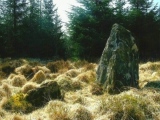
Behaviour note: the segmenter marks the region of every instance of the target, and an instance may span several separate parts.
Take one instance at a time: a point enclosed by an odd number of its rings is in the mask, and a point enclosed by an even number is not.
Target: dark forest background
[[[90,60],[95,59],[100,57],[104,48],[110,33],[111,28],[114,23],[117,23],[122,25],[131,31],[136,40],[139,50],[140,59],[160,59],[160,9],[157,4],[153,4],[154,0],[77,0],[82,6],[71,6],[73,11],[65,13],[68,14],[70,20],[67,26],[67,30],[62,32],[62,23],[57,12],[57,8],[58,9],[54,3],[54,0],[0,0],[0,58],[11,57],[21,57],[44,58],[57,58],[66,59],[70,58],[77,59],[86,59]]]

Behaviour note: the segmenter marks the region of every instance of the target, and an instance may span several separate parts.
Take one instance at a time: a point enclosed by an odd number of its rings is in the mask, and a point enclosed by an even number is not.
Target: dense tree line
[[[0,57],[9,57],[7,56],[16,57],[48,57],[59,56],[63,56],[63,48],[64,50],[63,41],[63,33],[61,30],[61,26],[62,28],[61,22],[57,13],[57,9],[52,0],[1,0],[0,3]]]
[[[86,59],[99,58],[101,55],[106,43],[110,33],[111,28],[114,23],[117,23],[122,25],[131,31],[136,40],[140,53],[140,59],[147,58],[160,58],[160,54],[157,53],[160,51],[160,9],[157,4],[153,4],[153,0],[77,0],[80,4],[80,6],[72,6],[72,11],[68,13],[70,20],[67,29],[67,33],[64,34],[61,29],[62,25],[58,15],[56,5],[53,4],[54,0],[0,0],[0,57],[38,57],[42,58],[57,57],[69,57]]]
[[[68,25],[69,29],[69,39],[73,46],[72,47],[72,55],[87,59],[100,57],[110,33],[111,28],[114,23],[117,23],[122,25],[131,31],[133,35],[136,39],[137,44],[139,48],[140,53],[140,57],[141,59],[146,58],[144,59],[153,58],[159,58],[160,56],[159,52],[160,50],[160,16],[159,12],[160,12],[157,5],[154,5],[152,0],[78,0],[78,2],[82,5],[78,7],[72,6],[72,11],[69,15],[70,19],[70,24]]]

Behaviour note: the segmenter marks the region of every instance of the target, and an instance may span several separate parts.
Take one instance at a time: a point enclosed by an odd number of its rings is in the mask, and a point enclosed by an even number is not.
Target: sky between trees
[[[67,12],[65,11],[70,11],[70,7],[71,5],[75,5],[75,6],[80,4],[76,1],[78,0],[53,0],[54,4],[56,4],[56,5],[58,8],[58,12],[60,16],[61,20],[65,23],[63,24],[64,26],[66,21],[67,23],[69,19],[68,20]],[[156,5],[157,2],[160,6],[160,0],[153,0]]]

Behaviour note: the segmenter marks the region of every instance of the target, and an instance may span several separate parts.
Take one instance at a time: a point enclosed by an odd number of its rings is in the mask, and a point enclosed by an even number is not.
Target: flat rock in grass
[[[123,87],[138,87],[138,81],[139,77],[138,68],[138,49],[134,39],[131,34],[130,32],[120,25],[116,24],[114,24],[112,28],[111,32],[105,47],[101,57],[99,65],[97,71],[97,82],[103,85],[103,87],[105,90],[107,89],[109,93],[119,92]]]
[[[52,99],[62,99],[61,92],[60,93],[60,88],[56,81],[50,81],[48,82],[43,84],[38,88],[31,90],[27,93],[26,100],[32,104],[33,106],[37,107],[41,107],[51,100]]]
[[[149,87],[150,88],[156,88],[160,89],[160,80],[156,81],[151,81],[147,83],[144,87],[145,88]]]

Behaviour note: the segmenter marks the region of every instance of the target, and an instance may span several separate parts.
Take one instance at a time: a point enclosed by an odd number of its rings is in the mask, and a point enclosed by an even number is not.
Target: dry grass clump
[[[160,106],[156,103],[150,98],[139,95],[142,94],[137,92],[127,91],[129,92],[124,92],[118,95],[113,96],[109,96],[105,101],[102,101],[101,109],[102,115],[105,114],[110,114],[110,119],[116,120],[116,118],[118,118],[124,120],[132,120],[130,119],[139,120],[152,119],[156,119],[156,117],[154,113],[159,112]]]
[[[77,68],[81,68],[90,63],[87,62],[89,61],[83,60],[79,60],[73,63],[73,65]]]
[[[21,89],[21,92],[25,94],[29,91],[33,89],[37,88],[37,84],[32,82],[30,82],[26,83]]]
[[[11,95],[12,94],[11,89],[9,85],[5,83],[3,83],[2,86],[2,91],[3,89],[5,93],[7,98],[9,98]]]
[[[103,88],[98,84],[94,83],[92,84],[91,85],[91,90],[90,90],[93,95],[102,95],[103,93]]]
[[[79,71],[75,69],[70,69],[72,70],[69,70],[65,73],[67,77],[68,76],[72,78],[76,77],[79,73],[80,75],[80,72]]]
[[[60,61],[51,62],[47,63],[46,67],[50,69],[52,73],[53,72],[55,73],[58,72],[63,73],[69,70],[70,69],[74,68],[69,61],[59,60]]]
[[[9,59],[4,60],[6,59],[4,59],[2,63],[0,65],[0,70],[7,76],[11,73],[13,73],[15,69],[16,68],[26,63],[25,62],[23,59],[13,60],[9,58]]]
[[[6,97],[6,94],[4,90],[0,90],[0,101],[3,100],[4,97]]]
[[[70,77],[63,74],[59,76],[54,80],[57,81],[58,85],[60,86],[61,90],[66,91],[72,90],[73,89],[72,86],[72,79]]]
[[[87,104],[86,97],[80,92],[81,93],[77,92],[76,93],[72,91],[69,92],[68,91],[65,95],[64,99],[67,103],[76,104],[77,103],[82,105],[86,105]]]
[[[13,79],[14,76],[15,78],[16,74],[11,73],[8,77],[7,79],[8,81],[12,79]]]
[[[6,74],[4,72],[0,71],[0,81],[4,79],[5,77],[6,79]]]
[[[154,70],[152,71],[159,69],[160,67],[160,62],[148,62],[144,64],[140,64],[140,70]]]
[[[45,76],[47,77],[45,78],[50,79],[54,79],[60,75],[59,73],[51,73]]]
[[[71,116],[71,120],[93,120],[93,118],[92,113],[83,106],[79,104],[75,104],[75,106],[74,104],[71,111],[71,115],[69,116]]]
[[[75,91],[76,90],[82,89],[82,85],[83,86],[81,81],[75,80],[73,80],[72,85],[71,85]]]
[[[35,73],[39,71],[40,70],[41,70],[45,73],[50,73],[51,71],[45,66],[36,66],[33,68],[32,69],[34,72]]]
[[[33,77],[30,81],[35,82],[40,84],[41,83],[46,79],[46,77],[45,73],[41,70],[39,70]]]
[[[97,65],[92,63],[89,63],[85,65],[84,66],[85,71],[92,70],[94,71]]]
[[[1,107],[0,110],[0,119],[2,120],[2,119],[6,114],[6,113]]]
[[[33,109],[32,105],[25,100],[25,94],[21,93],[18,93],[12,96],[7,100],[6,104],[5,104],[2,106],[3,108],[12,112],[27,113],[32,111]]]
[[[18,75],[14,76],[11,80],[11,84],[16,87],[21,87],[27,82],[26,78],[22,75]]]
[[[151,81],[155,81],[160,79],[160,68],[159,70],[160,66],[160,62],[148,62],[144,64],[140,64],[139,69],[139,85],[141,88],[144,87],[147,83],[147,82]]]
[[[15,74],[10,74],[7,80],[3,79],[1,82],[2,86],[0,88],[0,106],[11,112],[2,111],[2,113],[0,108],[0,118],[8,120],[12,119],[19,120],[27,119],[48,120],[111,120],[150,120],[158,120],[160,116],[160,97],[159,82],[156,80],[160,80],[160,62],[149,62],[145,64],[140,64],[139,69],[140,77],[139,84],[142,89],[136,89],[131,88],[130,90],[114,95],[110,95],[107,93],[103,92],[102,87],[95,83],[96,75],[96,69],[97,65],[86,61],[78,61],[73,63],[66,61],[60,60],[62,61],[49,62],[46,67],[38,62],[35,64],[26,63],[22,66],[15,69]],[[64,97],[64,102],[56,100],[51,101],[45,106],[37,110],[34,109],[32,105],[26,101],[25,97],[28,92],[33,89],[50,81],[56,81],[60,87],[61,93]],[[11,81],[18,76],[17,74],[28,76],[30,81],[26,81],[26,83],[15,88]],[[150,82],[158,84],[158,88],[153,88],[143,87]],[[12,112],[18,112],[23,113],[19,115]],[[32,113],[24,114],[30,112],[34,110]],[[31,75],[34,75],[31,79]],[[16,83],[16,87],[19,82]]]
[[[83,73],[82,73],[77,76],[76,79],[83,82],[87,83],[92,82],[94,82],[96,78],[96,73],[92,71],[88,71]]]
[[[19,67],[18,66],[15,70],[15,73],[24,75],[27,79],[31,79],[29,78],[33,77],[34,73],[33,69],[31,68],[33,67],[27,64],[24,65]]]
[[[13,116],[12,120],[24,120],[23,117],[17,114]]]
[[[53,120],[71,120],[69,117],[68,108],[64,102],[58,101],[54,100],[56,101],[50,101],[46,107],[45,112],[48,113],[50,119]]]
[[[160,93],[159,89],[149,88],[144,88],[140,91],[137,92],[141,94],[140,95],[144,97],[148,97],[148,98],[153,100],[154,102],[159,104],[160,106]]]

